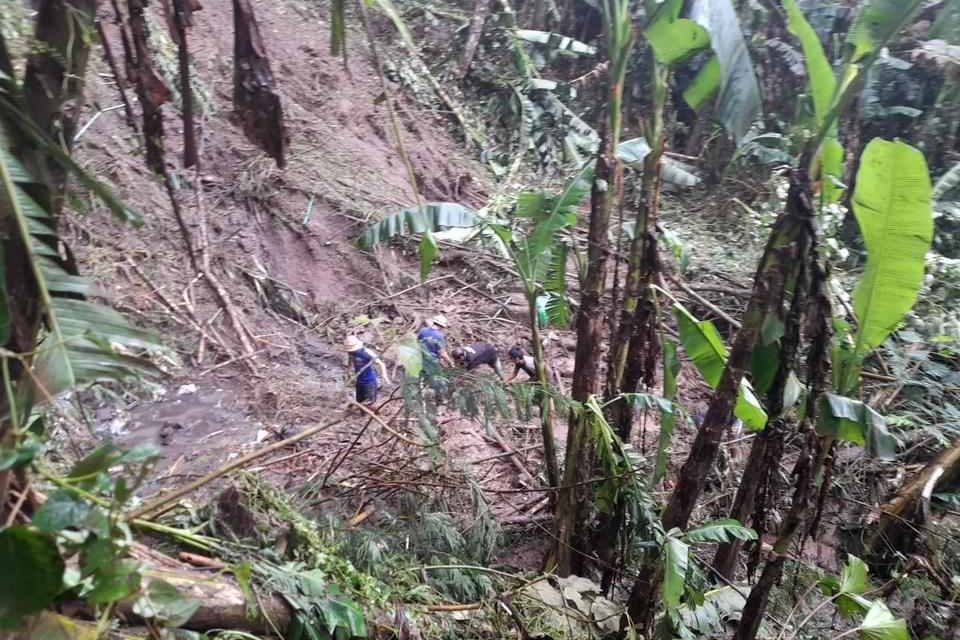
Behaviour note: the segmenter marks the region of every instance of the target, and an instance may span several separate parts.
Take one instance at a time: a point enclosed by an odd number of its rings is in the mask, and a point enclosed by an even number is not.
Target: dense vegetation
[[[382,270],[378,252],[391,246],[418,258],[402,261],[430,291],[442,291],[445,254],[465,251],[499,275],[497,287],[518,292],[535,376],[517,385],[457,369],[432,372],[412,332],[394,331],[387,345],[402,370],[395,415],[351,402],[350,411],[243,454],[187,484],[174,483],[145,499],[159,451],[104,442],[75,458],[58,454],[54,426],[64,419],[63,398],[84,402],[169,377],[173,338],[133,326],[84,276],[63,232],[65,221],[90,209],[109,210],[135,233],[143,215],[75,154],[91,59],[103,56],[151,179],[164,186],[182,246],[182,263],[208,290],[232,335],[209,338],[222,346],[220,366],[251,366],[259,353],[207,238],[202,159],[205,82],[190,66],[194,0],[157,3],[43,0],[0,3],[0,543],[0,629],[21,638],[176,637],[243,638],[453,637],[840,638],[887,640],[955,637],[960,623],[960,415],[958,186],[960,182],[960,3],[955,0],[774,1],[692,0],[478,2],[471,7],[398,1],[308,3],[297,10],[329,26],[330,54],[345,60],[365,43],[389,121],[388,138],[409,179],[409,206],[362,220],[353,237]],[[549,517],[522,522],[539,541],[536,572],[505,562],[501,551],[524,541],[504,533],[479,478],[465,477],[459,509],[447,503],[443,424],[462,416],[504,446],[524,480],[501,495],[530,494]],[[250,0],[233,0],[233,102],[237,128],[282,170],[292,154],[277,65]],[[446,124],[488,171],[484,202],[429,201],[415,167],[398,93],[446,113]],[[368,527],[373,501],[340,501],[341,512],[314,509],[355,476],[337,477],[368,430],[381,427],[403,454],[391,463],[423,471],[416,478],[382,487],[376,505],[387,514]],[[266,458],[344,422],[357,433],[327,468],[280,490],[251,469]],[[691,207],[690,189],[715,207],[732,187],[744,216],[725,216],[742,242],[725,264],[708,236],[682,240],[683,226],[720,213]],[[568,392],[552,373],[548,346],[553,333],[569,333],[574,354]],[[536,473],[501,436],[513,424],[537,422]],[[333,318],[355,334],[399,295],[339,308]],[[286,304],[285,320],[322,336],[327,324]],[[173,111],[183,140],[182,169],[166,156]],[[710,300],[689,284],[698,272],[724,275]],[[217,570],[197,577],[150,546]],[[199,511],[182,499],[215,485],[222,493]],[[809,548],[827,547],[841,560],[832,571],[815,562]],[[703,389],[701,407],[685,406],[693,386]],[[207,338],[210,325],[191,317],[185,323]],[[194,206],[200,229],[184,222]]]

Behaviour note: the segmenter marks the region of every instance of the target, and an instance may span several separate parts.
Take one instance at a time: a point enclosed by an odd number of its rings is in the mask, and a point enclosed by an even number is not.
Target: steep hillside
[[[187,475],[211,468],[241,447],[265,438],[262,429],[279,433],[329,417],[352,396],[344,385],[343,318],[383,308],[403,326],[431,312],[430,304],[402,316],[383,299],[419,282],[387,254],[379,261],[359,251],[353,243],[361,223],[380,213],[395,211],[414,202],[406,170],[394,143],[379,81],[360,37],[353,40],[348,65],[329,55],[328,29],[316,8],[285,2],[257,4],[257,15],[282,99],[289,139],[288,165],[282,170],[249,143],[232,120],[232,15],[230,2],[206,2],[191,31],[195,89],[203,106],[200,128],[201,162],[197,171],[179,169],[181,124],[178,111],[169,104],[165,111],[167,161],[180,187],[177,193],[194,246],[204,249],[238,319],[234,324],[210,286],[189,268],[183,240],[163,185],[143,166],[138,137],[127,127],[112,77],[100,56],[93,63],[77,153],[82,162],[115,185],[124,200],[144,214],[143,228],[123,227],[100,208],[69,218],[69,235],[82,267],[102,284],[117,308],[160,333],[176,351],[183,366],[170,368],[174,376],[160,400],[131,402],[129,414],[112,415],[109,403],[97,414],[99,431],[109,428],[124,441],[153,436],[163,443],[170,471]],[[399,92],[393,98],[422,199],[481,204],[488,180],[441,115],[423,111]],[[152,37],[161,59],[175,50],[157,14]],[[416,302],[430,291],[429,285],[406,299]],[[253,356],[245,352],[237,329],[253,348]],[[385,346],[382,335],[370,336],[375,347]]]

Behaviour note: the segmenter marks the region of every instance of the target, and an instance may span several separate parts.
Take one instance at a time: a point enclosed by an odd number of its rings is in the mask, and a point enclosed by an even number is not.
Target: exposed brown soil
[[[181,185],[180,198],[195,246],[207,245],[213,270],[223,284],[257,353],[244,357],[234,328],[203,279],[191,272],[164,187],[144,168],[138,140],[125,124],[122,110],[103,111],[81,137],[76,150],[84,164],[115,184],[122,198],[144,214],[145,226],[136,230],[111,220],[94,202],[90,213],[70,216],[66,231],[84,269],[101,283],[116,307],[141,324],[156,329],[180,358],[159,398],[133,400],[116,415],[107,402],[98,410],[97,433],[127,444],[153,439],[164,454],[144,493],[183,484],[260,445],[339,415],[352,396],[340,344],[353,316],[368,316],[363,338],[390,360],[393,341],[437,311],[451,319],[450,340],[454,344],[485,340],[505,349],[527,339],[524,304],[511,276],[481,254],[447,248],[429,283],[421,286],[413,250],[383,249],[372,255],[359,251],[353,242],[366,221],[415,203],[406,170],[394,142],[379,82],[361,37],[351,34],[348,66],[328,55],[327,30],[317,9],[284,2],[258,3],[255,8],[282,98],[290,144],[284,171],[247,141],[231,119],[232,53],[230,2],[207,2],[190,33],[196,86],[210,102],[199,122],[200,171],[178,171],[181,125],[174,107],[166,107],[167,161]],[[503,525],[526,527],[532,534],[501,554],[500,560],[533,568],[552,535],[544,523],[545,497],[520,467],[536,476],[543,472],[537,418],[499,425],[500,432],[519,453],[514,463],[481,425],[442,408],[438,416],[444,453],[439,468],[425,449],[408,445],[357,411],[328,431],[251,465],[282,489],[307,491],[322,510],[333,500],[347,517],[373,507],[372,523],[399,491],[426,492],[463,515],[470,503],[469,479],[478,483]],[[480,206],[493,188],[489,175],[443,115],[422,108],[390,84],[421,198]],[[119,101],[105,63],[96,59],[88,87],[89,103],[80,123]],[[680,400],[693,416],[705,412],[708,390],[691,367],[683,368]],[[551,361],[566,377],[573,373],[573,333],[559,330],[547,349]],[[420,439],[401,415],[392,419],[402,404],[390,386],[380,415],[411,439]],[[633,444],[644,453],[654,451],[660,425],[653,415],[637,428]],[[696,426],[679,423],[672,450],[686,451]],[[723,516],[730,497],[706,500],[702,516]],[[564,419],[557,419],[557,439],[562,453],[566,435]],[[730,447],[730,456],[744,456],[749,443]],[[730,484],[719,468],[717,482]]]

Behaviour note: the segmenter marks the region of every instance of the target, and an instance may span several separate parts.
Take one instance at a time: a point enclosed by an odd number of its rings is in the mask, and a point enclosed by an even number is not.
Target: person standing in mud
[[[446,329],[448,326],[448,322],[444,315],[438,314],[427,321],[423,327],[418,331],[417,336],[418,341],[425,356],[437,365],[442,364],[449,366],[453,364],[446,350],[447,339],[440,329]]]
[[[376,368],[380,369],[384,383],[389,384],[389,377],[385,366],[376,353],[365,347],[362,341],[355,336],[351,335],[345,339],[345,348],[349,355],[356,378],[355,383],[355,398],[357,403],[370,407],[376,402],[378,391],[381,385],[377,375]]]

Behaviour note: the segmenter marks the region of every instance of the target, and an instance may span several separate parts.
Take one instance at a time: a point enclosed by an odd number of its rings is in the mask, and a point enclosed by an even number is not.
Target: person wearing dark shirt
[[[376,367],[380,369],[385,383],[389,384],[389,378],[384,364],[372,350],[366,348],[360,339],[352,335],[347,337],[345,344],[356,377],[355,384],[355,397],[357,402],[361,404],[370,405],[376,401],[378,389],[380,385],[376,371]]]
[[[522,370],[527,375],[530,380],[536,381],[538,378],[534,358],[526,354],[523,348],[519,345],[514,345],[508,353],[510,360],[514,365],[514,370],[512,374],[505,382],[512,382]],[[546,364],[546,370],[548,382],[562,391],[560,376],[555,368]]]
[[[455,349],[452,355],[458,364],[470,371],[481,365],[485,364],[491,367],[496,373],[499,378],[503,381],[503,373],[501,364],[495,346],[488,343],[475,343],[467,346]]]

